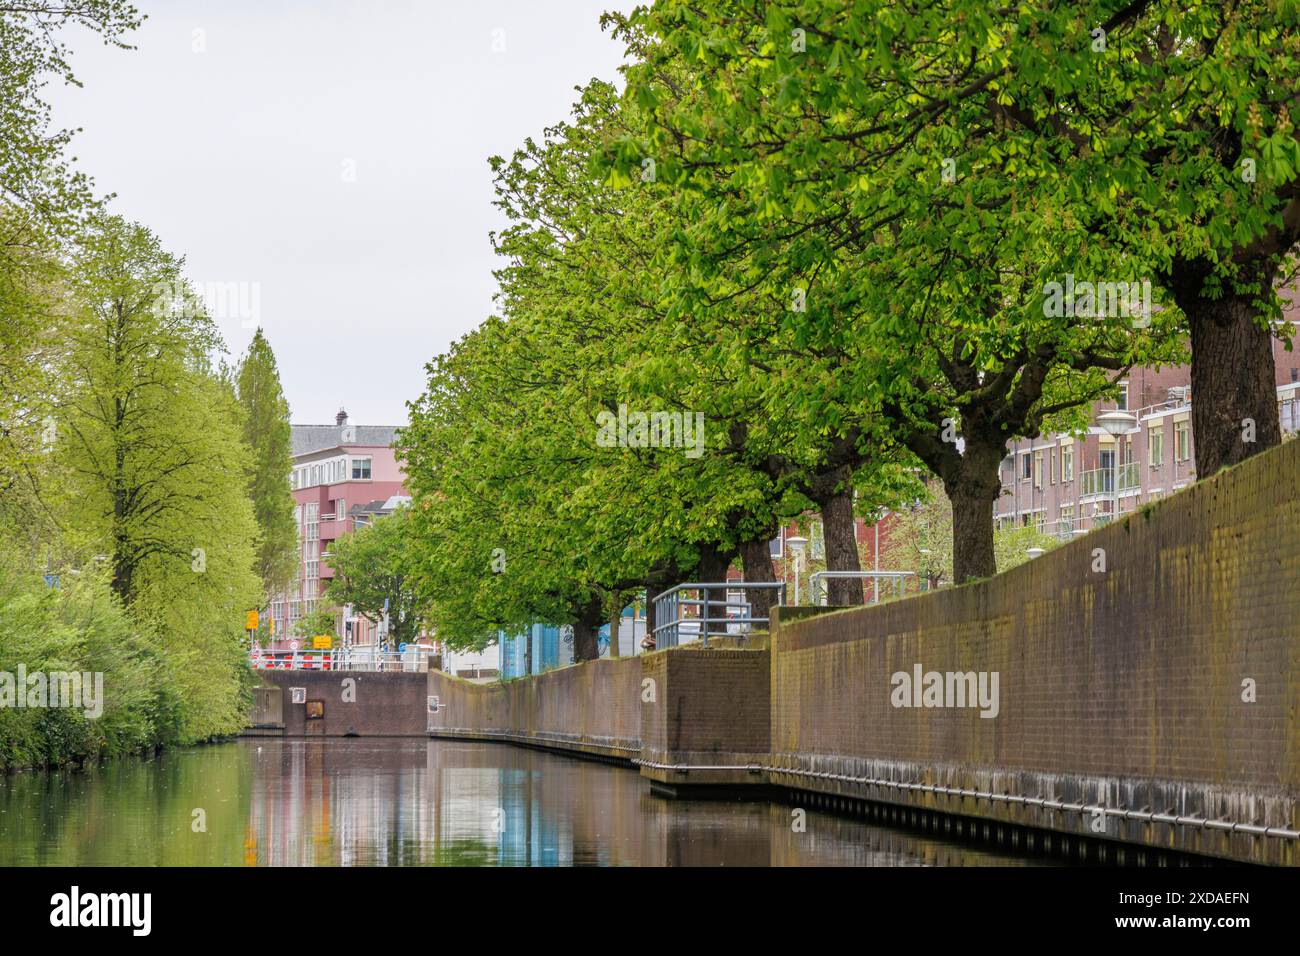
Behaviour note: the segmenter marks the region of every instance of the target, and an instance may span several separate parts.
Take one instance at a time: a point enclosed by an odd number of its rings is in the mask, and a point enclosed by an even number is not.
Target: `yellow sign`
[[[257,630],[259,627],[259,615],[258,610],[254,609],[247,612],[246,623],[246,630]]]
[[[313,637],[312,649],[321,649],[328,650],[332,648],[333,637],[326,635],[318,635]]]

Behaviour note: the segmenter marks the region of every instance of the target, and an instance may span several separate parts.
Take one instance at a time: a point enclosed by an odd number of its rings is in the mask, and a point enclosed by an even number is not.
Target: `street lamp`
[[[1113,494],[1112,521],[1117,521],[1119,510],[1118,466],[1120,450],[1120,437],[1131,432],[1136,427],[1136,417],[1130,413],[1118,410],[1112,410],[1098,416],[1097,425],[1115,439],[1115,446],[1112,453],[1113,463]]]
[[[799,577],[804,550],[809,540],[801,536],[787,537],[787,543],[794,553],[794,582],[795,586],[794,605],[800,605],[800,588]]]

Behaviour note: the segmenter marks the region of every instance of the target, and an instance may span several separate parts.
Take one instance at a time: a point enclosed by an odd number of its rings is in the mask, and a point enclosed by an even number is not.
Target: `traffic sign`
[[[259,626],[259,613],[257,609],[248,610],[246,617],[246,630],[258,630]]]

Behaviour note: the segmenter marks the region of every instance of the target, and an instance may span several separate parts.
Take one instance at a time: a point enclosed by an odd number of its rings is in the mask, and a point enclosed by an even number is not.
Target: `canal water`
[[[385,865],[557,866],[578,865],[855,865],[1031,865],[1039,862],[808,809],[801,828],[791,806],[775,803],[666,800],[651,793],[635,770],[498,744],[373,738],[302,740],[261,738],[167,752],[157,759],[116,761],[84,772],[21,773],[0,777],[0,865],[205,865],[234,866]]]

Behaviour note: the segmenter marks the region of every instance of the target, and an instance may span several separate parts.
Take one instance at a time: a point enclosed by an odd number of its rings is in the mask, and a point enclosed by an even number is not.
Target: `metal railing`
[[[377,651],[362,646],[324,651],[301,650],[293,651],[250,651],[249,658],[253,669],[310,670],[368,672],[422,672],[428,669],[428,655],[423,648],[409,649],[405,652],[393,651]]]
[[[826,570],[814,572],[809,579],[809,584],[815,605],[826,606],[829,589],[822,583],[827,579],[851,579],[872,580],[875,584],[872,590],[871,604],[879,603],[880,597],[879,582],[884,581],[890,584],[896,598],[904,595],[907,578],[916,576],[914,572],[906,571],[835,571]]]
[[[748,601],[730,601],[728,592],[776,590],[778,606],[785,604],[785,584],[781,582],[722,582],[718,583],[687,583],[678,585],[657,595],[653,601],[656,625],[651,633],[657,649],[679,646],[685,634],[692,640],[697,638],[707,647],[709,636],[735,635],[742,638],[754,629],[755,624],[770,624],[768,616],[753,616],[753,604]],[[723,616],[713,616],[713,610],[723,608]],[[712,595],[720,593],[722,600],[715,600]],[[741,610],[740,614],[727,613],[732,609]],[[693,616],[687,614],[692,609],[698,612]],[[723,625],[722,630],[713,625]]]
[[[1141,484],[1138,472],[1138,462],[1132,462],[1119,466],[1118,472],[1112,468],[1097,468],[1080,473],[1079,496],[1084,497],[1114,494],[1117,480],[1120,494],[1139,489]]]

